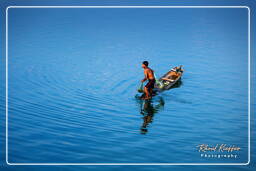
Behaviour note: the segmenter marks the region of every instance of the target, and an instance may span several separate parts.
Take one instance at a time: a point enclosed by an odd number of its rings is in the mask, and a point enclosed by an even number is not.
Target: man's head
[[[142,68],[147,68],[148,66],[148,61],[143,61],[142,66]]]

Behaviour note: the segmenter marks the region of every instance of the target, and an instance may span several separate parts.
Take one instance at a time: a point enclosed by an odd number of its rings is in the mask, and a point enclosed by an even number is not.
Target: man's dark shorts
[[[156,79],[151,79],[153,80],[148,80],[148,83],[144,86],[148,89],[153,89],[154,88],[155,80]]]

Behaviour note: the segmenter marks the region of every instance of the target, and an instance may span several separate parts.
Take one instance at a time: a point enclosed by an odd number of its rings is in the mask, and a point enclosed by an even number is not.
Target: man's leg
[[[153,88],[150,88],[150,97],[154,96],[153,95]]]
[[[147,87],[144,87],[145,97],[145,99],[148,99],[149,97],[149,92]]]

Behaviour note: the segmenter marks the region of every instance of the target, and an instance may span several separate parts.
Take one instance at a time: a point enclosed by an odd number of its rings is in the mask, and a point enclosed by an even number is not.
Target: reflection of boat
[[[182,68],[182,64],[181,66],[172,68],[170,71],[169,71],[156,82],[155,87],[158,91],[167,90],[173,87],[173,86],[180,81],[184,71]]]
[[[181,79],[179,80],[172,86],[168,89],[167,90],[175,88],[178,88],[183,84]]]

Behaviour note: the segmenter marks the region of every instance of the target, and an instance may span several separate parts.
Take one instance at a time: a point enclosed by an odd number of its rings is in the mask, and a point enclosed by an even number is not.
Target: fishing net
[[[154,75],[156,82],[157,87],[162,88],[163,88],[164,84],[160,81],[158,80],[154,72]]]
[[[139,94],[140,93],[143,93],[144,92],[143,87],[143,83],[141,83],[138,89]]]

